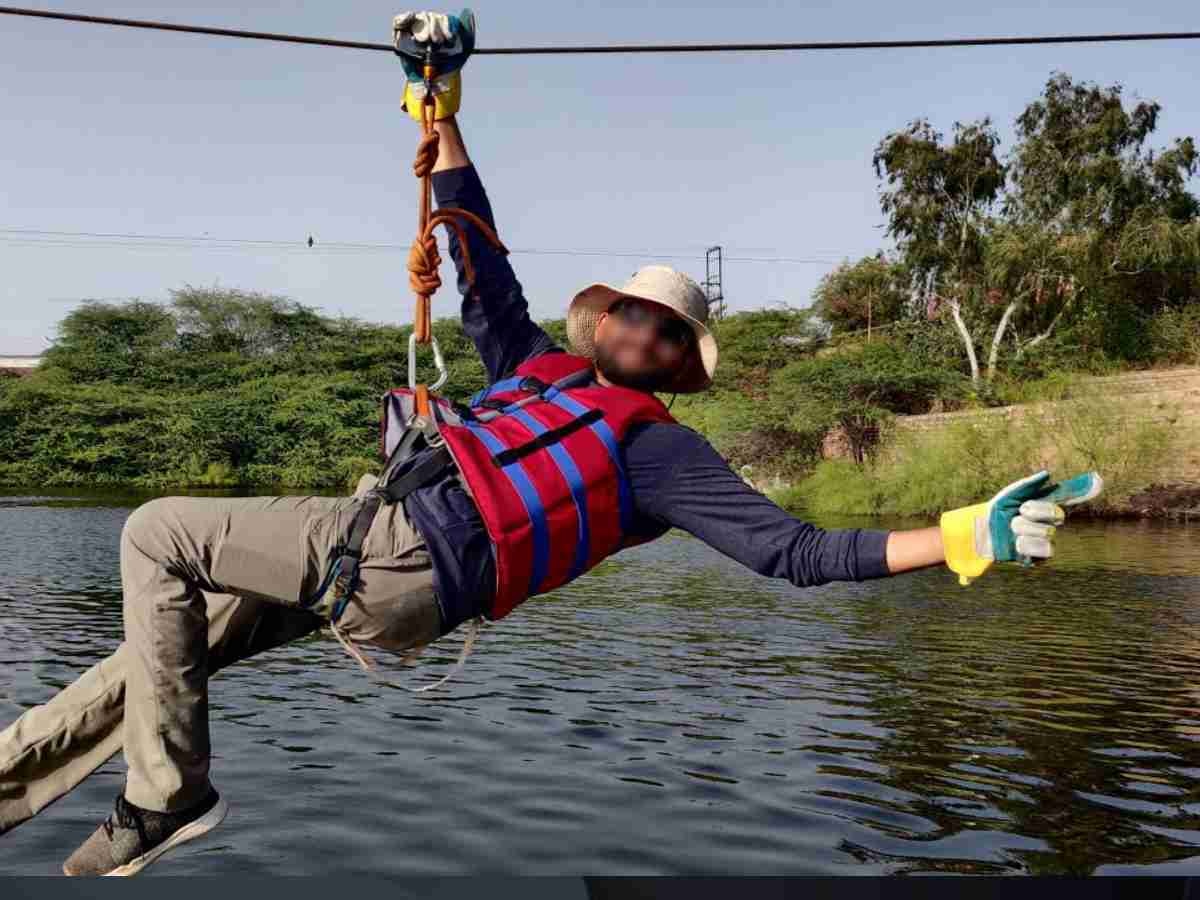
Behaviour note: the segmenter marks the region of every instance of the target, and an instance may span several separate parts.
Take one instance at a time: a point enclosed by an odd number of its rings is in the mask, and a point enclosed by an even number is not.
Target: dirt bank
[[[1178,483],[1174,484],[1153,484],[1133,495],[1119,512],[1130,517],[1161,519],[1193,519],[1200,520],[1200,484],[1190,483]]]

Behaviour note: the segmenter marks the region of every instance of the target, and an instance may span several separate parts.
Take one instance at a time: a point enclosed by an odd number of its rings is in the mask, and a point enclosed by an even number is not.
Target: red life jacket
[[[437,427],[479,511],[494,548],[497,583],[490,619],[500,619],[530,596],[551,591],[571,581],[617,551],[658,535],[632,535],[633,503],[620,445],[629,427],[640,422],[675,422],[663,404],[651,394],[618,386],[602,386],[593,379],[590,359],[552,351],[518,365],[513,376],[494,384],[471,399],[468,410],[437,397],[432,405]],[[382,448],[386,459],[407,422],[412,408],[410,390],[397,388],[385,396]]]

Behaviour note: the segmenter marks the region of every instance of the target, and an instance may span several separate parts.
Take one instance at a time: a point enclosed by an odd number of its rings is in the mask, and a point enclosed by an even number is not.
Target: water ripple
[[[443,690],[420,694],[365,679],[330,638],[317,634],[225,670],[211,684],[212,775],[234,807],[218,838],[172,858],[160,872],[329,873],[420,875],[486,871],[537,874],[922,873],[1198,873],[1200,831],[1200,544],[1188,528],[1073,523],[1063,532],[1054,564],[1027,572],[997,569],[966,591],[942,571],[804,591],[756,577],[690,538],[675,535],[608,560],[592,575],[485,628],[470,662]],[[0,728],[116,648],[123,635],[117,549],[121,525],[134,500],[27,495],[0,502]],[[15,874],[51,872],[106,812],[125,770],[120,754],[39,820],[0,839],[0,867]],[[456,633],[390,677],[414,685],[439,677],[455,662],[462,637]],[[320,842],[322,855],[296,853],[308,841]]]

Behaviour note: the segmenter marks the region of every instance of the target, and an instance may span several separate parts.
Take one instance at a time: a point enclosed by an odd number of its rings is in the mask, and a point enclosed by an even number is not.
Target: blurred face
[[[599,318],[595,331],[596,366],[601,375],[611,383],[647,392],[667,390],[685,364],[695,339],[690,323],[659,304],[631,298],[622,298]]]

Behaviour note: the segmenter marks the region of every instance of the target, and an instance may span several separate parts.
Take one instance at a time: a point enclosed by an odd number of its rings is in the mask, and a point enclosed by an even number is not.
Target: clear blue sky
[[[619,280],[662,254],[695,255],[671,263],[702,278],[704,247],[720,243],[730,255],[842,259],[873,251],[883,240],[870,152],[881,136],[922,115],[947,132],[955,121],[991,115],[1005,133],[1055,68],[1164,104],[1158,143],[1200,130],[1196,43],[655,57],[477,57],[467,65],[462,119],[470,150],[491,195],[502,236],[512,249],[606,249],[644,253],[644,258],[514,254],[513,261],[537,317],[559,316],[575,289],[592,280]],[[412,238],[416,190],[410,167],[418,127],[399,111],[400,65],[389,54],[281,45],[0,17],[0,228],[194,235],[234,238],[406,243]],[[903,3],[585,3],[578,0],[477,1],[481,46],[558,43],[876,39],[1077,32],[1200,30],[1200,16],[1192,3],[1015,3],[992,5],[932,0]],[[214,284],[282,294],[324,310],[376,321],[411,321],[403,254],[333,255],[295,251],[26,246],[0,238],[0,353],[40,353],[58,320],[83,298],[164,300],[173,287]],[[78,2],[41,3],[42,7],[99,14],[387,41],[396,5],[372,0],[315,3],[214,0],[208,3]],[[724,280],[731,309],[806,303],[828,265],[728,262]],[[459,299],[448,281],[434,314],[453,315]]]

